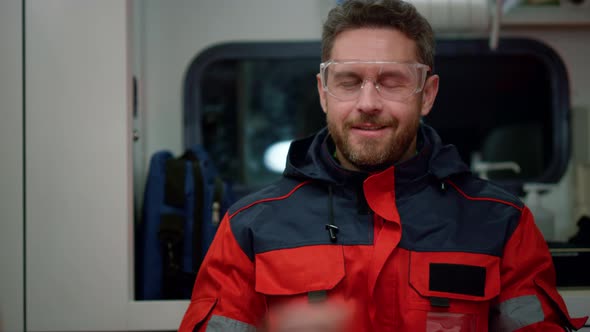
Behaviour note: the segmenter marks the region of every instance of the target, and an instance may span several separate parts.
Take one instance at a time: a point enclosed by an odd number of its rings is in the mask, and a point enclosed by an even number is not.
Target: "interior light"
[[[264,164],[268,170],[277,173],[282,173],[285,167],[289,148],[290,146],[291,140],[285,140],[287,141],[282,141],[271,144],[266,150],[264,154]]]

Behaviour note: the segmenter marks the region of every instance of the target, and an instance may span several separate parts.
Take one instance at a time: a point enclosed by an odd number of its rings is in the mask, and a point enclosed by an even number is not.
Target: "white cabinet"
[[[130,121],[131,91],[130,2],[115,0],[29,0],[25,2],[26,28],[26,206],[26,326],[28,331],[99,331],[176,330],[189,301],[153,302],[140,303],[133,300],[133,242]]]

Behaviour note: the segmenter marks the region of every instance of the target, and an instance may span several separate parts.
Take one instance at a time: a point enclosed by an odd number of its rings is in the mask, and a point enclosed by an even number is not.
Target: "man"
[[[518,199],[492,184],[472,175],[453,146],[444,146],[434,130],[419,121],[430,112],[438,91],[439,77],[433,74],[434,42],[431,27],[412,5],[398,0],[348,1],[332,10],[324,24],[322,62],[317,82],[321,105],[326,115],[327,127],[312,137],[294,142],[290,148],[286,170],[281,181],[237,202],[224,218],[197,278],[191,302],[180,327],[181,331],[254,331],[258,328],[274,331],[558,331],[581,327],[587,319],[571,319],[555,285],[554,267],[546,244],[535,225],[530,211]]]

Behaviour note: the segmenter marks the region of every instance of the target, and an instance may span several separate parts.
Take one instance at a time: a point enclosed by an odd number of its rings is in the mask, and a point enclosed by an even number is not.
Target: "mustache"
[[[368,124],[378,126],[384,126],[392,127],[396,128],[398,125],[398,121],[394,118],[382,119],[377,115],[362,113],[357,117],[348,121],[347,122],[346,126],[350,128],[358,125]]]

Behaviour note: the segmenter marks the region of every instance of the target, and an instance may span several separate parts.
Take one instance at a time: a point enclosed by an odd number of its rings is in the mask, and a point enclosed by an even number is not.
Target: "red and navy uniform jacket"
[[[181,323],[180,331],[253,331],[271,321],[272,309],[284,304],[315,302],[319,299],[349,304],[353,313],[349,331],[412,332],[455,331],[561,331],[580,328],[587,318],[572,319],[556,289],[555,272],[547,245],[535,224],[530,211],[519,199],[493,184],[472,175],[452,145],[443,146],[439,137],[432,128],[422,125],[419,131],[420,152],[412,159],[376,173],[364,174],[343,169],[332,159],[333,144],[325,128],[313,137],[293,142],[291,146],[284,176],[279,182],[242,199],[232,207],[224,218],[197,277],[190,304]]]

